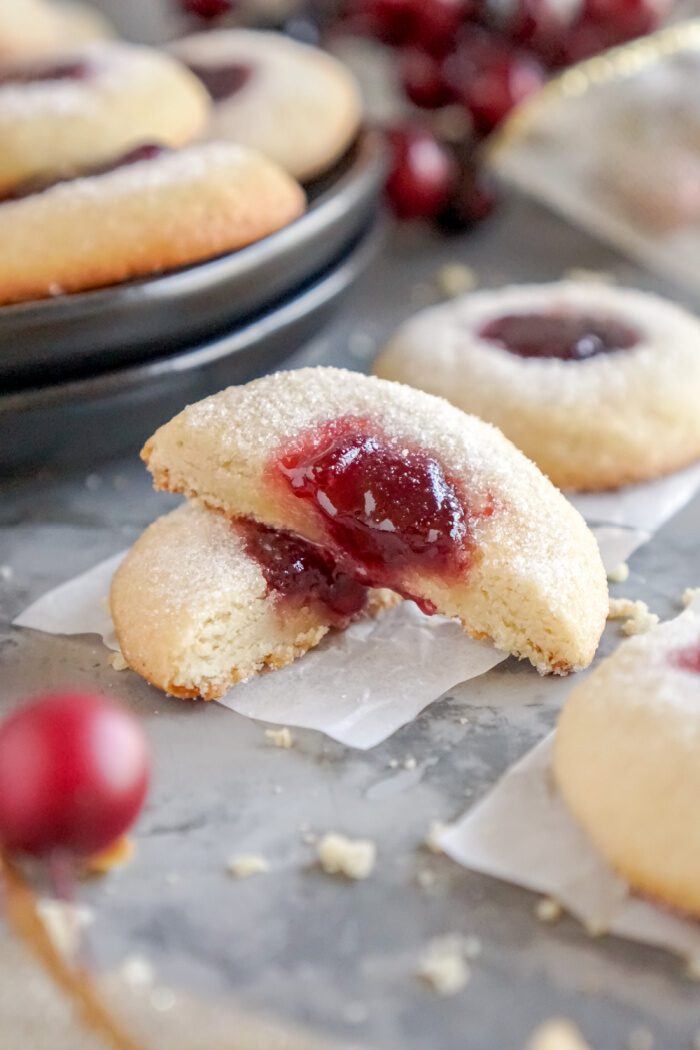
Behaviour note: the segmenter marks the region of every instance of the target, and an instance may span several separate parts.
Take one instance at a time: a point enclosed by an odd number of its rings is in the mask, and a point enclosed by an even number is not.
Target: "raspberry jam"
[[[243,88],[252,76],[253,69],[250,65],[239,63],[216,65],[211,64],[201,65],[189,63],[189,68],[203,84],[212,99],[217,102],[231,97]]]
[[[468,515],[456,485],[435,457],[386,438],[375,425],[358,418],[345,416],[304,434],[281,454],[273,466],[295,496],[310,501],[321,516],[341,566],[367,585],[389,588],[416,601],[426,613],[435,611],[431,604],[410,593],[410,575],[417,572],[444,577],[456,576],[468,569],[470,546]]]
[[[85,80],[92,70],[87,62],[79,60],[72,61],[67,60],[48,65],[35,63],[14,67],[0,68],[0,86],[15,84],[24,84],[60,80]]]
[[[672,661],[675,666],[683,670],[700,674],[700,641],[697,644],[676,652],[673,656]]]
[[[566,361],[580,361],[601,354],[634,348],[639,342],[639,333],[629,325],[613,319],[584,314],[560,312],[537,314],[513,314],[494,319],[483,326],[478,334],[483,339],[495,343],[523,358],[555,358]]]
[[[288,532],[272,529],[254,522],[238,522],[236,527],[243,533],[247,554],[259,563],[268,586],[276,591],[281,597],[302,605],[321,604],[335,626],[342,626],[364,609],[367,601],[367,587],[337,567],[331,556],[320,548]]]
[[[168,147],[155,144],[143,144],[131,150],[125,154],[101,165],[81,169],[72,173],[52,176],[37,176],[24,180],[0,196],[0,203],[20,200],[40,193],[62,183],[73,181],[81,178],[97,176],[111,172],[138,162],[147,161],[158,157],[170,151]]]

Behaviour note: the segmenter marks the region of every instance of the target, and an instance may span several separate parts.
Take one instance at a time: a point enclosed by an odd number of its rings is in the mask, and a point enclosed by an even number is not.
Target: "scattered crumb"
[[[562,917],[563,911],[561,904],[556,900],[550,897],[544,897],[539,899],[535,907],[535,914],[538,920],[544,923],[552,924],[557,922]]]
[[[136,990],[152,986],[155,979],[155,972],[153,966],[145,957],[137,955],[128,956],[120,967],[120,974],[125,983],[133,990]]]
[[[430,942],[417,972],[419,977],[428,982],[440,996],[448,997],[460,992],[467,984],[472,973],[465,957],[465,939],[459,935],[446,935]]]
[[[393,758],[389,760],[388,764],[389,768],[394,769],[398,768],[399,764],[399,763],[398,759]]]
[[[104,875],[117,868],[124,866],[132,860],[136,852],[136,844],[133,838],[127,835],[122,835],[112,845],[84,861],[83,870],[87,875]]]
[[[627,635],[644,634],[659,623],[658,615],[651,613],[646,603],[640,600],[634,600],[626,598],[615,599],[611,597],[609,605],[608,619],[623,619],[627,620],[622,626],[623,633]]]
[[[121,651],[117,650],[109,653],[108,661],[114,671],[122,671],[127,670],[129,666]]]
[[[682,603],[685,608],[689,607],[697,598],[700,598],[700,587],[689,587],[684,590],[682,597]]]
[[[412,770],[416,769],[417,765],[417,760],[412,756],[407,756],[403,763],[404,769],[408,770]]]
[[[686,976],[691,980],[696,981],[700,981],[700,955],[693,956],[690,956],[686,961]]]
[[[317,851],[320,865],[327,874],[334,875],[341,874],[351,879],[360,880],[367,878],[373,870],[376,862],[376,846],[373,841],[366,839],[359,839],[353,840],[336,833],[326,833],[318,843]]]
[[[581,1033],[571,1022],[565,1019],[557,1018],[546,1021],[536,1030],[527,1044],[526,1050],[590,1050]]]
[[[5,581],[9,581],[13,576],[13,570],[11,566],[7,564],[0,565],[0,578]]]
[[[295,743],[295,739],[289,728],[285,726],[278,729],[265,729],[265,737],[276,747],[284,749],[291,749]]]
[[[438,820],[432,820],[430,824],[425,840],[425,845],[429,851],[435,854],[442,854],[443,851],[438,839],[447,828],[447,824]]]
[[[72,958],[77,952],[81,942],[82,931],[94,921],[94,914],[91,908],[48,898],[38,899],[36,909],[49,937],[57,951],[67,958]]]
[[[465,726],[469,724],[469,718],[464,716],[459,718],[459,724]]]
[[[607,578],[609,582],[616,583],[622,583],[628,580],[630,574],[629,565],[625,562],[620,563],[607,573]]]
[[[654,1036],[650,1029],[643,1027],[639,1027],[632,1030],[628,1035],[626,1042],[626,1046],[627,1050],[654,1050],[655,1042]]]
[[[476,274],[472,268],[462,263],[455,262],[443,265],[437,272],[437,284],[439,289],[445,296],[453,298],[473,290],[477,284]]]
[[[161,987],[153,990],[150,997],[150,1001],[153,1008],[159,1012],[166,1012],[170,1010],[175,1006],[177,1001],[175,993],[170,988]]]
[[[416,876],[416,882],[420,887],[425,889],[430,888],[435,885],[437,878],[434,872],[428,869],[421,869]]]
[[[616,277],[610,272],[594,270],[580,267],[575,267],[567,270],[563,277],[568,280],[588,283],[609,284],[616,284]]]
[[[252,854],[242,854],[231,857],[227,863],[227,871],[234,877],[238,879],[243,879],[260,874],[269,872],[270,866],[267,860],[260,855]]]
[[[368,1017],[368,1008],[363,1002],[352,1002],[345,1005],[342,1011],[342,1018],[348,1024],[356,1025],[364,1023]]]
[[[603,919],[589,919],[583,924],[586,932],[591,938],[596,939],[605,936],[608,932],[608,925]]]

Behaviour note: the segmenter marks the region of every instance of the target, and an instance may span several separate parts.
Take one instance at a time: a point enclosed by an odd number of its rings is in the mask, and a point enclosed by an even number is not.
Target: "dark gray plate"
[[[307,187],[311,206],[305,215],[286,228],[238,252],[154,278],[139,280],[100,290],[0,308],[0,388],[10,389],[36,382],[83,375],[170,352],[229,330],[234,324],[285,297],[335,259],[366,224],[376,204],[384,173],[384,157],[380,137],[367,131],[336,168]]]
[[[244,381],[264,372],[288,357],[324,325],[347,290],[375,255],[382,240],[383,223],[375,219],[338,264],[328,270],[320,279],[269,312],[222,337],[192,349],[99,375],[0,396],[0,477],[11,476],[31,467],[87,464],[139,449],[152,431],[187,404],[231,384]]]

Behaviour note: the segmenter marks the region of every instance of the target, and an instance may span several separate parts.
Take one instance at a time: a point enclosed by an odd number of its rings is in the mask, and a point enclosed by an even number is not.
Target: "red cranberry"
[[[360,418],[345,417],[321,426],[303,436],[280,456],[275,465],[294,495],[311,502],[321,517],[341,559],[362,582],[375,586],[386,586],[410,598],[410,576],[415,570],[445,576],[467,570],[469,558],[469,531],[467,514],[455,482],[450,479],[437,459],[423,451],[407,448],[384,437],[375,426]],[[422,602],[425,611],[435,611]]]
[[[672,661],[676,667],[689,672],[700,674],[700,642],[697,644],[674,654]]]
[[[290,533],[269,528],[253,522],[240,522],[237,526],[243,533],[248,554],[258,562],[268,584],[280,597],[302,605],[317,603],[323,606],[332,621],[339,626],[344,625],[365,607],[367,599],[367,587],[340,569],[327,552]]]
[[[608,318],[573,313],[510,314],[494,319],[483,326],[479,333],[481,338],[498,344],[513,353],[525,358],[556,358],[567,361],[579,361],[598,355],[632,348],[638,344],[639,338],[637,331],[627,324]]]
[[[35,63],[29,63],[18,66],[11,66],[0,69],[0,85],[11,84],[25,84],[37,82],[60,80],[79,80],[86,79],[91,71],[91,66],[87,62],[80,60],[67,60],[65,61],[57,61],[49,64]]]
[[[355,0],[350,6],[349,15],[350,23],[370,33],[386,43],[394,45],[399,45],[414,41],[416,33],[415,22],[416,5],[414,0]]]
[[[498,197],[494,179],[479,168],[473,160],[468,160],[461,166],[457,182],[447,205],[437,216],[438,225],[445,233],[457,233],[479,224],[491,215],[498,201]]]
[[[448,59],[445,66],[445,78],[456,96],[469,111],[479,132],[488,133],[504,119],[510,111],[544,83],[545,75],[541,64],[532,56],[512,46],[502,37],[472,26],[462,40],[455,54]]]
[[[414,0],[414,13],[412,42],[425,50],[437,55],[444,54],[453,48],[456,35],[463,21],[472,12],[474,4],[469,0]]]
[[[401,218],[431,218],[447,203],[454,181],[456,172],[454,162],[448,150],[430,133],[422,129],[411,127],[390,131],[388,138],[392,153],[391,168],[386,187],[389,199],[395,213]]]
[[[249,80],[253,72],[253,68],[247,64],[239,63],[216,65],[209,64],[201,65],[189,63],[189,68],[204,85],[213,101],[219,101],[231,97],[244,87]]]
[[[444,80],[440,61],[420,49],[412,48],[404,51],[400,59],[400,73],[404,90],[408,98],[417,106],[427,109],[439,108],[449,103],[453,96]]]
[[[230,13],[237,5],[236,0],[181,0],[181,8],[186,13],[204,21],[216,20]]]
[[[112,701],[93,694],[55,693],[35,700],[9,716],[0,727],[0,841],[5,848],[38,855],[62,852],[89,856],[112,844],[133,823],[143,804],[149,780],[149,747],[140,725],[132,715]]]

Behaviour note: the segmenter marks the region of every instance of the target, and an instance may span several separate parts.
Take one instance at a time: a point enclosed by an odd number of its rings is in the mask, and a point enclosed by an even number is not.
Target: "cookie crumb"
[[[700,982],[700,955],[689,956],[686,962],[686,976],[691,980]]]
[[[82,937],[82,931],[94,921],[94,912],[90,908],[48,898],[38,899],[36,910],[54,947],[60,954],[69,959],[75,956],[79,948]]]
[[[565,279],[571,281],[609,285],[616,283],[616,278],[611,272],[595,270],[581,267],[574,267],[567,270],[564,275]]]
[[[435,885],[436,879],[435,873],[428,869],[421,869],[416,876],[416,882],[421,888],[428,889]]]
[[[682,605],[687,609],[696,599],[700,598],[700,587],[689,587],[684,590],[682,597]]]
[[[429,827],[428,832],[425,838],[425,845],[429,851],[435,854],[442,854],[443,850],[440,844],[439,839],[442,834],[447,828],[447,824],[438,820],[431,820]]]
[[[84,872],[88,875],[107,875],[110,871],[128,864],[136,854],[136,844],[133,838],[127,835],[123,835],[110,846],[85,860],[83,867]]]
[[[569,1020],[561,1018],[554,1018],[543,1023],[533,1034],[527,1045],[526,1050],[590,1050],[581,1033]]]
[[[13,571],[12,567],[8,564],[4,564],[0,566],[0,578],[5,581],[9,581],[13,576]]]
[[[437,272],[437,285],[440,291],[448,298],[455,298],[473,290],[477,284],[476,274],[472,268],[462,263],[454,262],[441,266]]]
[[[155,972],[153,966],[145,957],[137,955],[130,955],[122,964],[120,968],[120,974],[125,983],[133,990],[143,989],[152,985],[155,980]]]
[[[625,562],[621,562],[607,573],[607,578],[609,582],[616,583],[622,583],[628,580],[630,574],[629,565]]]
[[[129,666],[121,650],[111,652],[109,655],[108,661],[113,670],[120,672],[127,670]]]
[[[412,770],[416,769],[417,765],[417,761],[415,757],[408,755],[404,761],[403,765],[404,769],[408,770]]]
[[[655,1042],[654,1036],[650,1029],[642,1026],[634,1029],[629,1033],[626,1042],[626,1046],[627,1050],[654,1050]]]
[[[341,875],[354,880],[365,880],[373,871],[376,860],[376,844],[368,839],[352,839],[337,833],[327,833],[319,841],[317,851],[319,862],[326,873],[332,875]]]
[[[269,872],[270,866],[268,862],[263,856],[254,854],[242,854],[231,857],[227,863],[227,872],[237,879],[245,879],[260,874]]]
[[[608,932],[609,928],[605,920],[592,918],[585,921],[584,928],[587,934],[593,939],[597,939],[605,936]]]
[[[446,935],[430,942],[417,972],[418,976],[430,984],[439,996],[448,997],[458,993],[468,984],[472,973],[465,957],[465,940],[459,935]]]
[[[611,598],[609,602],[608,619],[622,619],[626,621],[622,626],[622,632],[629,636],[645,633],[660,623],[658,615],[651,613],[648,606],[644,601],[625,598]]]
[[[392,769],[396,769],[399,767],[399,763],[398,759],[393,758],[391,759],[390,759],[388,763],[388,767]]]
[[[563,912],[562,906],[556,899],[549,897],[544,897],[537,901],[535,908],[535,914],[538,920],[543,923],[552,924],[557,922],[561,919]]]
[[[284,749],[291,749],[295,743],[295,739],[289,728],[285,726],[278,729],[265,729],[265,737],[276,747]]]

